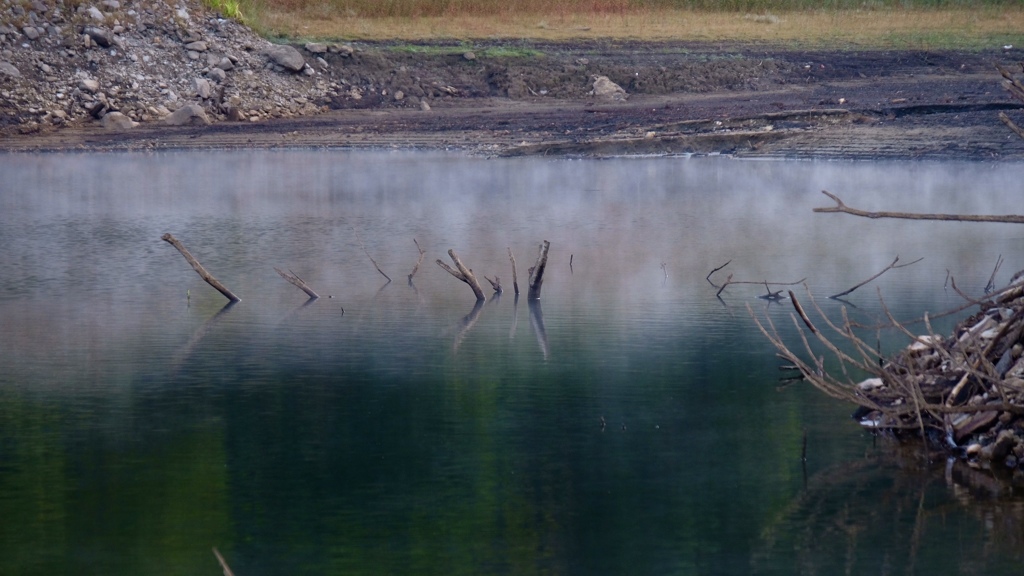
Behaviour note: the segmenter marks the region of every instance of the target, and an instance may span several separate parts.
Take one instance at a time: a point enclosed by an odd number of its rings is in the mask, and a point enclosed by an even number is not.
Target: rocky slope
[[[344,58],[353,52],[349,46],[309,44],[303,52],[290,46],[274,45],[237,22],[223,18],[193,0],[171,3],[158,0],[0,0],[0,133],[27,133],[70,123],[100,121],[113,128],[124,129],[136,122],[201,123],[222,120],[252,120],[303,115],[319,112],[344,87],[332,73],[324,58]]]

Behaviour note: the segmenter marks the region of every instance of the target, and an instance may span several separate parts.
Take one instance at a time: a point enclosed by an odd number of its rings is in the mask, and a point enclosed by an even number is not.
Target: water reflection
[[[715,159],[658,159],[598,161],[482,160],[449,155],[291,151],[201,154],[0,156],[0,367],[0,573],[201,573],[217,569],[210,550],[216,545],[237,573],[789,573],[898,566],[902,571],[1010,571],[1019,554],[1018,488],[979,497],[913,469],[891,466],[847,417],[850,410],[797,383],[778,390],[775,351],[753,327],[746,303],[787,331],[792,307],[759,300],[764,285],[731,285],[718,299],[707,273],[727,260],[737,279],[806,279],[816,294],[833,294],[872,275],[899,255],[924,261],[873,282],[899,318],[955,307],[962,300],[943,284],[949,269],[968,292],[982,292],[997,254],[1006,255],[1005,271],[1024,268],[1021,234],[1015,227],[869,221],[811,213],[825,187],[862,206],[899,210],[1016,212],[1021,167],[1010,165],[752,163]],[[481,276],[508,276],[511,253],[529,254],[540,237],[552,241],[542,302],[496,295],[480,303],[435,265],[417,266],[406,284],[381,281],[379,271],[407,270],[455,245]],[[229,308],[159,236],[170,229],[244,301]],[[848,296],[852,318],[865,324],[885,319],[876,294],[865,287]],[[297,271],[325,297],[299,305],[297,293],[272,267]],[[903,344],[898,335],[881,335],[883,348]],[[842,302],[820,301],[826,313],[839,314]],[[806,471],[800,458],[805,432],[810,441]],[[933,521],[943,513],[963,530]]]

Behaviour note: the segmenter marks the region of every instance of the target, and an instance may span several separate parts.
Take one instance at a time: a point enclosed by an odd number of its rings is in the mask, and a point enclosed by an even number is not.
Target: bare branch
[[[284,279],[304,292],[312,299],[318,299],[319,295],[308,286],[301,278],[294,274],[294,272],[286,273],[274,266],[274,270]]]
[[[181,242],[170,233],[166,233],[160,238],[176,248],[191,266],[200,276],[206,282],[217,290],[232,302],[239,302],[240,298],[238,297],[209,273],[191,254]]]
[[[828,297],[831,299],[837,299],[847,295],[876,279],[888,271],[892,269],[905,267],[921,261],[923,257],[909,263],[897,266],[899,256],[897,255],[893,261],[881,271],[860,283],[847,290]]]
[[[822,193],[834,200],[838,204],[834,207],[822,207],[814,208],[812,212],[823,213],[844,213],[873,219],[884,218],[951,221],[1000,223],[1011,223],[1020,224],[1024,223],[1024,216],[1018,215],[972,215],[887,212],[883,211],[871,212],[849,207],[843,203],[840,198],[822,189]]]

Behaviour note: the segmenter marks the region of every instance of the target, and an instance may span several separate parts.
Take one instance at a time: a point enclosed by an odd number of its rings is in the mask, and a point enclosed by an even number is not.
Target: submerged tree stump
[[[160,238],[169,243],[177,249],[203,280],[216,289],[232,302],[238,302],[242,300],[238,297],[209,273],[190,253],[181,242],[170,233],[166,233]]]
[[[535,300],[540,298],[543,276],[546,267],[550,242],[545,239],[539,246],[538,256],[535,265],[530,270],[528,297],[529,300]]]

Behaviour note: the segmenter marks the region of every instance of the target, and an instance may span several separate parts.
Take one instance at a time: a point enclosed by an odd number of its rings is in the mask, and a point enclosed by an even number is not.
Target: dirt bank
[[[999,110],[1024,123],[1022,108],[1002,88],[994,64],[1009,65],[1019,59],[1019,50],[997,47],[985,52],[859,51],[808,51],[744,44],[585,42],[553,43],[513,42],[401,45],[382,43],[309,44],[283,55],[245,28],[191,4],[175,10],[160,2],[105,2],[73,11],[35,0],[29,12],[6,0],[0,43],[0,151],[271,147],[290,146],[449,148],[494,155],[540,154],[583,155],[716,153],[768,157],[1024,159],[1024,142],[999,122]],[[624,90],[625,98],[594,95],[594,80],[604,76]],[[204,118],[180,118],[182,109],[201,110]],[[172,111],[183,125],[170,125]]]

